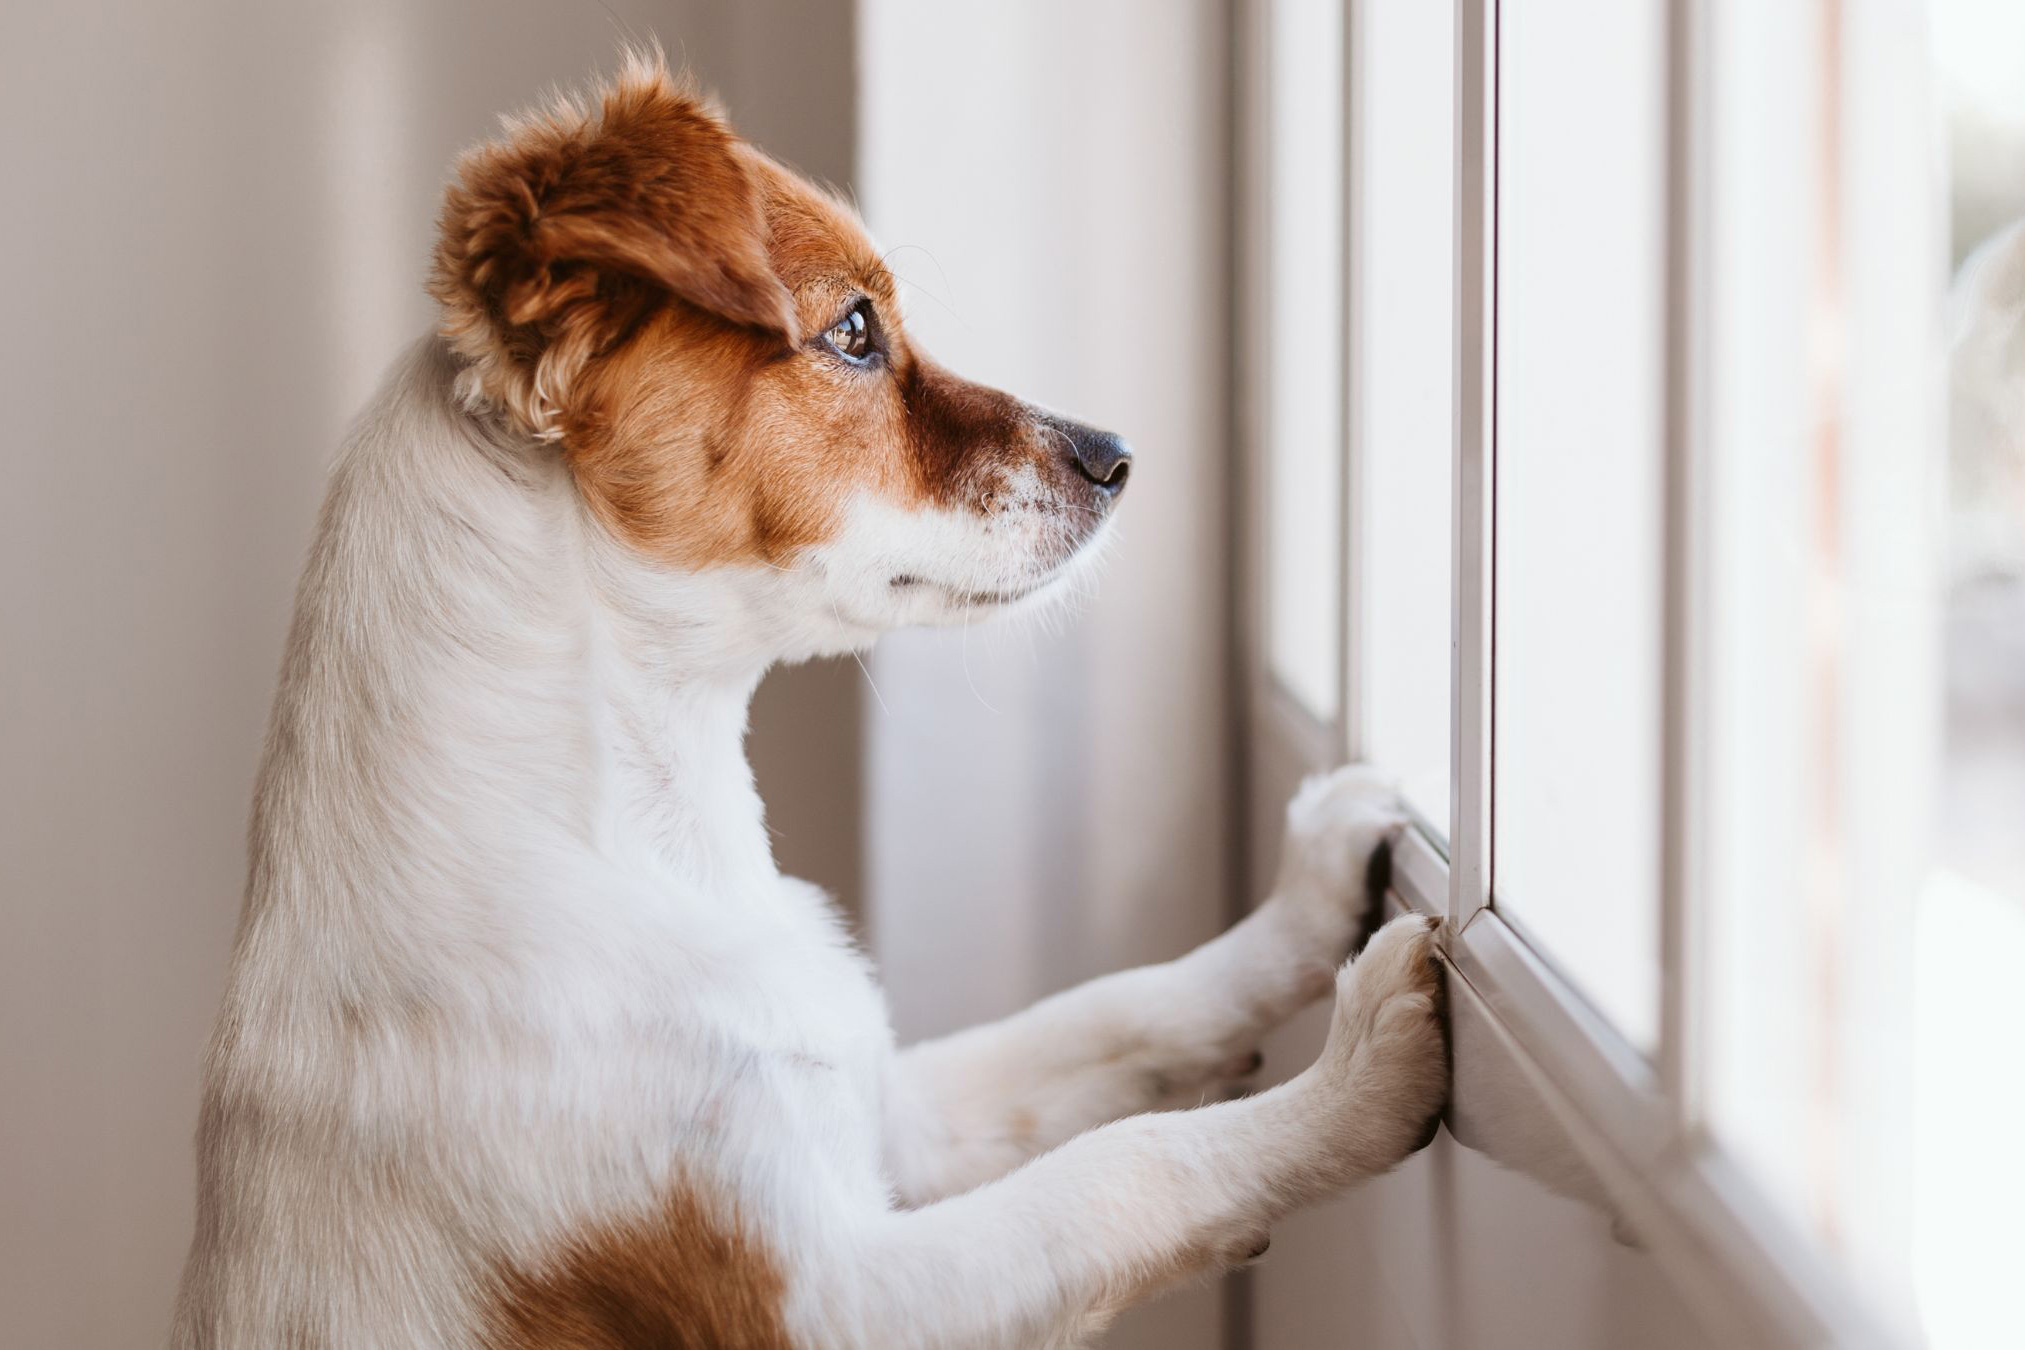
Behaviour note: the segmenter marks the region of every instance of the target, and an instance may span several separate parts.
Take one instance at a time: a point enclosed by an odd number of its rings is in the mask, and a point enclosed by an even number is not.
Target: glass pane
[[[1709,109],[1707,412],[1700,728],[1704,756],[1696,982],[1701,1114],[1711,1134],[1764,1192],[1849,1272],[1882,1318],[1911,1341],[1915,1282],[1931,1346],[1999,1345],[2010,1308],[2009,1216],[2025,1201],[2025,1168],[2013,1163],[2025,1092],[1989,1066],[2015,1058],[2025,1012],[2014,972],[2025,963],[2025,874],[2015,870],[2025,809],[2025,601],[2025,493],[2006,500],[1998,482],[2025,462],[2016,391],[2025,372],[2025,285],[1987,282],[1977,263],[2015,248],[2015,277],[2025,279],[2025,237],[2003,231],[2025,208],[2025,88],[2014,80],[2025,14],[1950,0],[1935,7],[1932,48],[1924,15],[1908,6],[1791,7],[1724,0],[1710,7],[1710,61],[1724,81]],[[1947,40],[1949,14],[1975,17],[1954,57],[1996,73],[1993,99],[1962,99]],[[1935,97],[1956,104],[1953,211],[1928,112]],[[1958,275],[1950,335],[1940,325],[1951,213]],[[1952,447],[1939,415],[1944,337],[1955,384]],[[1995,158],[1965,153],[1964,131]],[[1951,456],[1957,492],[1944,502]]]
[[[1343,150],[1342,5],[1332,0],[1278,0],[1270,6],[1268,108],[1270,140],[1267,530],[1266,573],[1267,657],[1279,681],[1321,720],[1333,721],[1339,713],[1338,673],[1341,667],[1342,446]]]
[[[1398,775],[1408,802],[1440,835],[1449,829],[1452,526],[1454,9],[1410,0],[1364,4],[1355,43],[1354,159],[1358,167],[1356,257],[1357,334],[1351,376],[1361,464],[1356,525],[1362,619],[1362,752]]]
[[[1495,529],[1494,890],[1496,901],[1638,1046],[1651,1047],[1657,1026],[1660,670],[1664,74],[1659,0],[1598,6],[1583,0],[1542,0],[1500,17]]]

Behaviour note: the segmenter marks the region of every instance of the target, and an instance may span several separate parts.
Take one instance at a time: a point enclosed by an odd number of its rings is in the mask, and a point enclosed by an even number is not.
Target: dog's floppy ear
[[[646,312],[671,297],[792,346],[799,339],[792,297],[769,263],[763,191],[735,134],[700,96],[670,78],[658,55],[634,56],[593,108],[564,101],[539,116],[510,121],[506,139],[478,147],[463,158],[444,204],[430,290],[445,309],[444,332],[473,365],[480,389],[547,438],[561,435],[557,419],[584,364],[624,336]]]

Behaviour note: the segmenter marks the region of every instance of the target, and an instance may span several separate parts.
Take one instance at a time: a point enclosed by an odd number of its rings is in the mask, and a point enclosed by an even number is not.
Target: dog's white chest
[[[777,1095],[796,1110],[860,1116],[871,1129],[878,1116],[882,1067],[893,1046],[884,1000],[866,961],[841,932],[826,897],[812,885],[779,877],[763,903],[745,903],[719,911],[706,929],[691,928],[681,950],[672,953],[665,991],[680,1003],[666,1025],[694,1051],[721,1054],[724,1062],[711,1065],[708,1074],[753,1076],[766,1095]]]

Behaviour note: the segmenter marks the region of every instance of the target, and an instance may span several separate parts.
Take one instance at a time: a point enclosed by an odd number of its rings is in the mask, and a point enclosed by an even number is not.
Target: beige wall
[[[456,148],[488,131],[494,114],[608,62],[622,34],[655,32],[701,71],[760,141],[823,177],[847,179],[854,137],[850,5],[528,0],[363,0],[331,5],[109,1],[0,10],[0,240],[9,263],[0,346],[0,951],[0,1342],[27,1347],[129,1347],[160,1342],[188,1232],[198,1068],[239,903],[247,798],[295,576],[326,466],[344,425],[399,345],[432,321],[419,286],[441,177]],[[798,672],[763,694],[757,750],[784,859],[847,892],[858,877],[856,667]]]

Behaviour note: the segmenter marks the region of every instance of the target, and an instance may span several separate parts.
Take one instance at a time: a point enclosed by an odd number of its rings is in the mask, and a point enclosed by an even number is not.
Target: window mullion
[[[1339,409],[1342,462],[1340,586],[1342,638],[1339,650],[1339,700],[1342,746],[1350,762],[1370,759],[1370,739],[1365,725],[1364,652],[1367,569],[1359,517],[1364,495],[1364,452],[1360,403],[1362,396],[1362,279],[1360,238],[1362,227],[1361,159],[1356,138],[1361,132],[1364,82],[1360,76],[1362,4],[1349,2],[1344,11],[1342,63],[1342,192],[1340,240],[1342,289],[1338,298],[1343,368]]]
[[[1692,1110],[1696,1061],[1692,988],[1696,973],[1694,906],[1702,884],[1698,867],[1703,823],[1699,802],[1705,778],[1700,761],[1705,687],[1699,662],[1706,646],[1702,616],[1706,511],[1701,447],[1703,363],[1698,354],[1706,329],[1706,286],[1696,284],[1706,258],[1706,223],[1698,203],[1704,199],[1706,141],[1702,125],[1703,7],[1699,0],[1668,0],[1666,43],[1667,196],[1665,301],[1663,309],[1665,522],[1660,865],[1661,1000],[1657,1066],[1661,1088],[1684,1120]]]
[[[1455,360],[1454,488],[1450,921],[1456,932],[1489,903],[1491,884],[1492,699],[1495,353],[1497,0],[1456,0]]]

